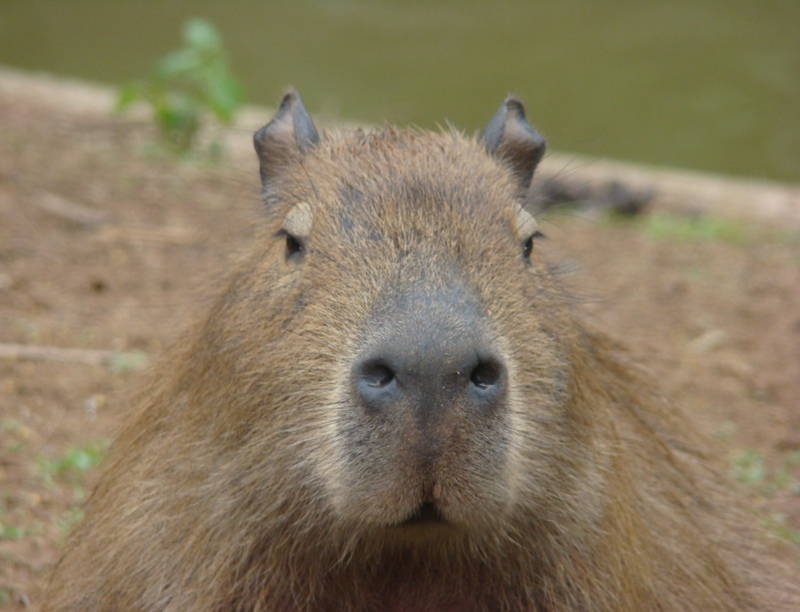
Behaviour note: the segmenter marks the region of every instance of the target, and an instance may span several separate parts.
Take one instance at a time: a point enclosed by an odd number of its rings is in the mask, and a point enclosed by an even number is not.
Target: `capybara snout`
[[[382,298],[377,305],[380,316],[375,316],[351,369],[351,384],[339,419],[345,470],[351,472],[348,488],[351,493],[365,488],[367,481],[362,463],[365,457],[394,464],[375,477],[376,494],[384,499],[384,508],[397,505],[396,512],[374,519],[379,523],[402,521],[421,504],[428,501],[441,519],[469,526],[469,517],[488,503],[507,505],[506,490],[491,488],[501,499],[473,498],[463,493],[488,475],[492,463],[497,471],[490,477],[503,482],[507,460],[503,440],[507,435],[510,417],[508,369],[488,317],[478,300],[461,286],[425,293],[413,286],[406,289],[394,287],[390,298]],[[386,486],[393,486],[394,494],[387,491]]]
[[[507,377],[504,361],[488,330],[488,318],[465,292],[460,291],[431,299],[427,294],[416,294],[412,293],[396,300],[392,312],[382,308],[385,320],[376,324],[370,335],[374,339],[365,343],[352,369],[354,399],[364,410],[378,418],[399,415],[416,427],[431,433],[442,419],[476,418],[503,410]]]

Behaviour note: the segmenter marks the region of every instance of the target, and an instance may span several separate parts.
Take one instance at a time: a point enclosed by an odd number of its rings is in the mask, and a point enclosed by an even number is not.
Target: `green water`
[[[148,74],[158,57],[180,45],[179,26],[189,16],[203,16],[218,26],[230,51],[234,68],[246,86],[250,101],[274,105],[285,86],[297,86],[310,111],[343,118],[431,127],[449,121],[470,131],[482,126],[509,91],[525,99],[530,119],[545,135],[554,149],[726,173],[800,182],[800,0],[597,1],[567,0],[557,2],[441,0],[430,1],[304,0],[284,1],[0,0],[0,63],[114,83]]]

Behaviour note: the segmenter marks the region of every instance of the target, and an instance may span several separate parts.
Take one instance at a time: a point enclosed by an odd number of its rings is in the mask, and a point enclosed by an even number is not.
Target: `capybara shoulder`
[[[121,437],[51,580],[47,605],[51,610],[761,610],[800,609],[796,573],[778,564],[741,499],[717,472],[680,412],[660,397],[616,344],[585,326],[537,248],[537,222],[525,206],[533,173],[545,150],[544,139],[527,123],[521,103],[509,97],[479,137],[392,129],[319,134],[296,92],[288,93],[273,120],[255,134],[265,208],[263,224],[223,295],[168,353]]]

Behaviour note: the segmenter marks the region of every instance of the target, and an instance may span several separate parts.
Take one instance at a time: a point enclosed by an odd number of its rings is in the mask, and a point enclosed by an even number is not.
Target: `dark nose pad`
[[[373,413],[401,410],[430,411],[461,407],[465,410],[481,413],[491,412],[503,398],[506,382],[506,370],[501,360],[490,353],[483,346],[477,347],[470,343],[445,342],[432,346],[416,345],[406,337],[398,337],[396,343],[388,342],[355,363],[352,372],[354,387],[359,401],[368,412]]]

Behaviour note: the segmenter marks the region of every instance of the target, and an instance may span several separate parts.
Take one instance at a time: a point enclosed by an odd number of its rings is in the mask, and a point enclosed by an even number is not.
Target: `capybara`
[[[289,92],[273,120],[255,134],[265,210],[262,226],[213,308],[167,354],[118,441],[51,581],[46,604],[52,610],[426,610],[636,610],[800,610],[796,573],[777,562],[747,506],[719,473],[680,412],[651,387],[623,348],[588,327],[540,252],[536,222],[526,207],[530,181],[546,146],[515,98],[506,99],[480,136],[393,129],[319,134],[296,92]]]

